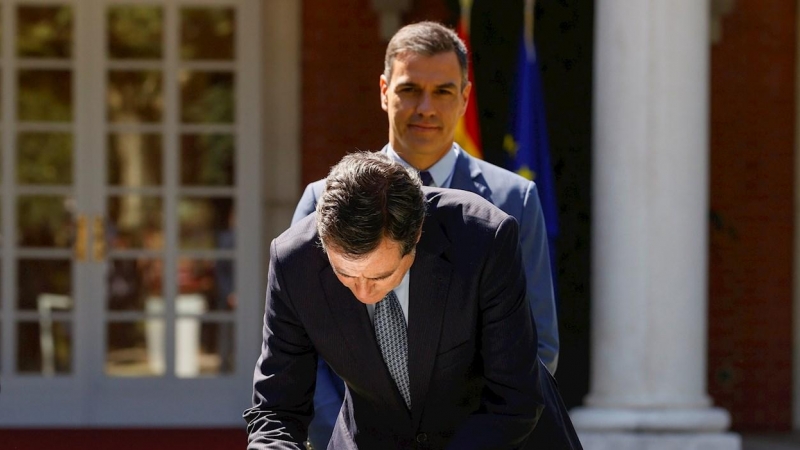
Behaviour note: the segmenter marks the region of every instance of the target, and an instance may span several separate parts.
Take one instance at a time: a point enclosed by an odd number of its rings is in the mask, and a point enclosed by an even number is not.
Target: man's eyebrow
[[[382,279],[387,278],[393,274],[396,270],[396,269],[380,275],[374,277],[367,278],[367,279],[372,280],[378,280]],[[354,276],[341,272],[341,271],[332,265],[331,266],[334,272],[340,276],[347,278],[355,278]]]
[[[435,86],[438,89],[458,89],[458,85],[453,82],[447,82]],[[402,82],[397,84],[397,88],[408,87],[420,87],[420,84],[415,82],[409,81],[405,81],[407,82]]]
[[[347,278],[353,278],[353,276],[340,271],[339,269],[332,265],[331,266],[331,267],[336,274]]]
[[[450,82],[446,82],[448,83],[444,83],[437,86],[437,88],[442,89],[450,88],[455,89],[456,89],[459,87],[455,84],[457,83]]]
[[[419,85],[420,84],[410,81],[406,81],[397,84],[397,88],[406,87],[418,87]]]
[[[393,270],[384,274],[379,275],[375,277],[368,278],[368,279],[373,280],[378,280],[382,279],[387,278],[393,274],[396,270],[397,269]]]

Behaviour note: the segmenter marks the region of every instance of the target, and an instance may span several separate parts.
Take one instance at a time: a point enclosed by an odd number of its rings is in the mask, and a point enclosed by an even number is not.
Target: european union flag
[[[524,33],[519,47],[515,89],[511,98],[510,129],[504,140],[504,147],[508,155],[508,168],[536,183],[543,211],[546,226],[554,284],[556,279],[555,240],[559,232],[558,217],[554,177],[550,160],[548,136],[541,78],[533,44],[527,44]]]

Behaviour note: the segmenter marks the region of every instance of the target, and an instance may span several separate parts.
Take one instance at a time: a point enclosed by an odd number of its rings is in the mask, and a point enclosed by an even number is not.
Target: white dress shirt
[[[435,187],[449,188],[455,168],[455,166],[458,156],[459,148],[454,144],[451,149],[443,157],[427,170],[432,176]],[[408,168],[412,168],[418,170],[401,158],[393,149],[389,144],[387,154],[396,161]]]

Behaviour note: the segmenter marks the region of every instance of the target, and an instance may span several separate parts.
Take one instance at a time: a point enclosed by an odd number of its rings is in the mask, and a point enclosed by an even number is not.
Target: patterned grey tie
[[[435,187],[435,185],[432,176],[429,171],[420,171],[419,174],[424,186],[431,186]]]
[[[374,326],[377,340],[385,363],[409,410],[411,409],[411,399],[408,366],[407,329],[402,309],[394,292],[390,291],[383,299],[375,305],[374,318]]]

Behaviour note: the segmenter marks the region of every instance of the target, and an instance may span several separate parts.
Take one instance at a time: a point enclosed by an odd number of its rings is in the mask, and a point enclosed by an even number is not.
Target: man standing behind
[[[519,239],[526,280],[526,291],[538,335],[538,355],[552,374],[556,371],[558,357],[558,330],[544,220],[535,184],[511,172],[470,156],[453,141],[457,123],[466,110],[471,85],[468,80],[468,59],[465,45],[452,30],[433,22],[421,22],[401,28],[388,43],[380,85],[381,106],[387,113],[389,121],[389,143],[382,151],[400,163],[420,171],[426,185],[470,191],[490,201],[519,222]],[[310,430],[311,441],[316,448],[324,448],[342,403],[344,385],[324,362],[320,360],[315,398],[315,417]],[[296,223],[313,211],[324,187],[324,179],[307,186],[291,222]]]
[[[250,449],[301,449],[313,412],[312,403],[318,354],[346,381],[345,397],[328,449],[399,449],[406,448],[451,449],[572,448],[555,441],[568,431],[562,422],[554,435],[527,448],[543,408],[556,408],[552,379],[536,355],[536,334],[530,315],[519,249],[517,221],[477,195],[457,190],[432,188],[424,191],[416,174],[381,153],[349,154],[331,170],[315,214],[297,223],[272,242],[261,355],[255,369],[253,407],[246,411]]]

